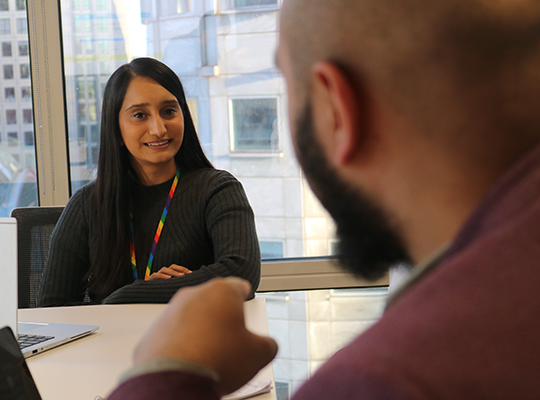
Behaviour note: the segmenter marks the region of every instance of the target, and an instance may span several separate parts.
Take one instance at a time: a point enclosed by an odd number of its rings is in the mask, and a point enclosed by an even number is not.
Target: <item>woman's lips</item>
[[[145,143],[145,145],[151,148],[159,148],[167,146],[171,141],[171,139],[168,139],[164,140]]]

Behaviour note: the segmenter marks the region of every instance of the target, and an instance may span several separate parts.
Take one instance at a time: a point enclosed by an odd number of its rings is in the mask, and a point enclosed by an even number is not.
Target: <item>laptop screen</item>
[[[17,334],[17,310],[18,306],[17,289],[17,271],[18,267],[17,258],[17,222],[15,218],[0,217],[0,253],[1,257],[0,266],[0,304],[3,304],[0,308],[0,327],[9,326]]]

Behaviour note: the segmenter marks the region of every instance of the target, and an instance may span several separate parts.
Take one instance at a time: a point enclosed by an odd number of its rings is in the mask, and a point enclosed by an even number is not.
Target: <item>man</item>
[[[299,161],[314,192],[335,219],[340,239],[341,261],[346,268],[364,277],[378,277],[392,264],[409,259],[415,265],[411,280],[393,297],[380,321],[332,358],[295,394],[294,400],[323,399],[452,399],[537,398],[540,394],[540,347],[537,336],[540,326],[540,240],[540,4],[537,0],[285,0],[281,20],[281,36],[276,60],[288,84],[291,131]],[[246,332],[243,322],[241,301],[249,290],[243,281],[225,279],[178,292],[166,313],[142,341],[135,355],[135,368],[109,399],[214,399],[241,386],[276,354],[275,342]]]

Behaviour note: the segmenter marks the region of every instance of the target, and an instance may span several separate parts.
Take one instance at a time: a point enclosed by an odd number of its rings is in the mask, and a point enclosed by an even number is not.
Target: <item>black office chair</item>
[[[25,207],[12,209],[11,216],[17,219],[18,259],[18,308],[35,308],[37,305],[37,299],[41,282],[43,269],[48,255],[50,236],[64,208],[65,207]]]

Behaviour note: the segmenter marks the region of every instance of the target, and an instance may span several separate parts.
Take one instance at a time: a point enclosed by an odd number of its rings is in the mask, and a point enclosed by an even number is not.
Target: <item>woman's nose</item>
[[[150,123],[149,130],[149,134],[154,135],[159,137],[163,136],[166,132],[166,128],[164,122],[160,116],[153,118],[148,122]]]

